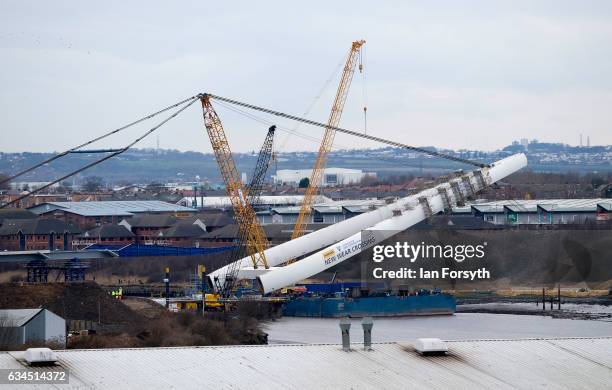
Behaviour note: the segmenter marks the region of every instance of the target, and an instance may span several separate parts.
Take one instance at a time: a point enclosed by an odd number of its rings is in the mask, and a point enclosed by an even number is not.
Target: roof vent
[[[448,348],[445,342],[438,338],[420,338],[415,341],[414,347],[419,354],[424,355],[442,355],[448,352]]]
[[[33,365],[53,365],[57,360],[57,356],[55,352],[48,348],[28,348],[25,352],[25,359],[28,364]]]
[[[339,326],[341,330],[343,351],[347,352],[350,351],[350,331],[351,323],[350,318],[346,317],[340,320]]]

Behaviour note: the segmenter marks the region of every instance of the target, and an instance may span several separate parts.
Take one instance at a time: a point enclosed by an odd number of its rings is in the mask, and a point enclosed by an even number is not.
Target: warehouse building
[[[469,213],[488,222],[495,224],[516,225],[549,224],[576,224],[595,223],[610,220],[610,211],[612,204],[609,199],[597,198],[593,199],[556,199],[534,200],[507,200],[472,204],[465,207],[459,207],[452,210],[457,214]]]
[[[179,217],[185,217],[197,212],[194,209],[171,203],[160,201],[84,201],[82,202],[48,202],[29,208],[29,210],[45,218],[56,218],[75,225],[84,230],[104,224],[118,224],[122,219],[134,217],[139,214],[158,214],[171,215]]]
[[[337,223],[356,215],[373,210],[385,204],[385,200],[375,199],[364,199],[360,200],[355,200],[329,201],[322,203],[317,203],[312,206],[312,211],[309,217],[308,224],[332,224]],[[296,221],[300,212],[301,207],[276,207],[257,212],[257,216],[261,224],[294,224]]]
[[[452,215],[459,216],[471,215],[490,224],[501,225],[570,224],[579,224],[603,222],[612,220],[612,202],[608,199],[596,198],[598,199],[561,199],[539,200],[508,200],[488,202],[480,202],[453,208]],[[353,200],[330,201],[314,204],[309,219],[308,224],[333,224],[363,213],[379,208],[387,203],[385,199],[361,199]],[[270,209],[258,211],[257,216],[262,225],[271,224],[295,224],[300,211],[300,207],[271,207]]]
[[[170,388],[185,389],[220,388],[245,389],[261,388],[272,389],[448,389],[526,389],[536,388],[559,389],[609,389],[612,366],[612,338],[596,338],[448,341],[446,354],[420,355],[411,342],[374,343],[371,350],[364,350],[362,343],[355,343],[347,353],[338,344],[284,344],[253,346],[231,346],[70,350],[56,351],[57,361],[53,367],[28,366],[23,352],[0,352],[0,367],[8,369],[25,369],[29,371],[69,370],[69,387],[75,389],[165,389]],[[23,384],[2,385],[7,389],[23,389]]]
[[[231,199],[227,196],[198,196],[196,197],[186,197],[180,200],[177,204],[187,207],[192,207],[200,209],[232,210],[232,206]],[[304,199],[304,195],[263,195],[258,198],[257,207],[260,209],[274,207],[283,207],[298,206],[302,204]],[[319,195],[315,199],[315,203],[321,203],[330,202],[331,198]]]
[[[20,345],[28,343],[41,342],[51,342],[63,348],[66,343],[66,324],[65,320],[47,309],[37,308],[39,309],[18,309],[0,310],[0,332],[2,332],[2,342],[6,345]],[[5,368],[1,363],[0,367]]]
[[[376,173],[367,173],[357,169],[337,168],[325,168],[321,180],[320,186],[337,186],[353,184],[358,184],[366,177],[376,177]],[[276,175],[272,175],[272,178],[275,184],[282,185],[288,185],[297,187],[303,179],[310,179],[313,170],[307,169],[302,169],[300,170],[277,170]]]

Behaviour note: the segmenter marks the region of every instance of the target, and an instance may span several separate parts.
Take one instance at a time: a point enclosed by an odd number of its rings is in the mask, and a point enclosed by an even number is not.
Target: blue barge
[[[394,295],[357,297],[353,298],[344,296],[330,297],[302,296],[291,299],[283,305],[283,316],[331,318],[335,318],[348,316],[355,317],[389,317],[423,315],[450,315],[455,313],[456,307],[455,297],[447,294],[433,294],[429,295],[418,295],[398,296]]]

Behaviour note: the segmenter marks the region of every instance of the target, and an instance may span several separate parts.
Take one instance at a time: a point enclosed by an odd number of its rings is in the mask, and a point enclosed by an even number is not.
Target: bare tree
[[[104,181],[102,177],[96,176],[90,176],[85,178],[85,182],[83,185],[83,189],[87,192],[97,192],[101,190],[104,185]]]
[[[13,319],[9,318],[7,314],[4,313],[0,313],[0,350],[10,350],[14,349],[19,344],[18,335],[18,329]]]
[[[0,173],[0,182],[3,182],[5,183],[0,184],[0,190],[6,190],[10,188],[10,182],[9,182],[4,182],[9,176],[2,173]]]

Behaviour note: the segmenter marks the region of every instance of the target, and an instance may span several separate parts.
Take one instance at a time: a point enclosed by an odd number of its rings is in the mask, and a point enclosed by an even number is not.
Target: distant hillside
[[[220,182],[217,166],[214,155],[196,152],[182,152],[173,150],[135,149],[84,172],[77,179],[77,183],[87,176],[102,176],[109,184],[133,183],[192,181],[198,176],[203,180],[207,179],[212,182]],[[331,153],[326,166],[361,169],[370,172],[376,172],[379,176],[406,174],[435,173],[451,169],[470,168],[460,164],[399,149],[387,147],[376,149],[339,150]],[[529,144],[527,152],[531,170],[552,172],[571,171],[583,173],[597,171],[612,171],[612,146],[576,147],[561,144],[533,142]],[[74,170],[100,157],[99,155],[77,154],[62,158],[20,178],[19,181],[47,181]],[[6,174],[17,172],[50,157],[50,153],[0,153],[0,172]],[[269,174],[273,174],[276,169],[302,169],[312,167],[316,156],[314,152],[294,152],[292,153],[280,153],[276,162],[269,170]],[[490,162],[520,151],[524,151],[524,147],[517,142],[505,148],[494,152],[441,150],[442,152],[456,156],[481,161]],[[256,155],[252,153],[238,153],[235,157],[239,171],[250,174],[256,161]]]

